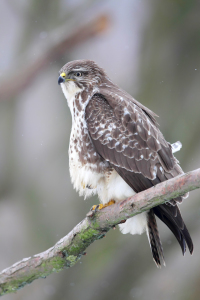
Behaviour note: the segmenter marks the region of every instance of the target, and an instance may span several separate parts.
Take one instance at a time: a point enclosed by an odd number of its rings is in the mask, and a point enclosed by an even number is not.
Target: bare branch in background
[[[139,193],[130,198],[110,206],[96,213],[90,212],[86,218],[81,222],[66,236],[59,241],[51,248],[41,253],[25,259],[16,263],[12,266],[4,270],[0,274],[0,295],[2,295],[14,292],[27,284],[30,284],[34,279],[43,278],[54,272],[58,272],[65,268],[72,267],[85,253],[86,248],[93,242],[101,238],[113,227],[123,221],[137,214],[150,209],[165,202],[184,194],[189,191],[200,188],[200,169],[198,169],[179,176],[161,183],[149,189]]]
[[[57,44],[54,45],[41,56],[40,58],[23,70],[23,66],[20,72],[20,76],[14,78],[16,79],[12,81],[11,85],[11,78],[9,78],[2,83],[0,87],[0,97],[1,101],[9,99],[15,96],[28,86],[41,70],[45,68],[48,64],[50,62],[59,58],[74,47],[84,42],[93,37],[106,30],[108,26],[108,18],[106,15],[102,15],[97,17],[91,22],[81,26],[69,35],[64,34],[64,35]]]

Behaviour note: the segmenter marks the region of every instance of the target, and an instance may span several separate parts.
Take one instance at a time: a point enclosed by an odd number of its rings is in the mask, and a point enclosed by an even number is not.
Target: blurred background
[[[57,83],[58,72],[63,65],[71,60],[87,58],[94,60],[106,70],[111,79],[160,116],[159,122],[161,130],[168,141],[172,143],[180,139],[184,148],[176,155],[185,172],[198,168],[200,164],[200,103],[199,99],[200,89],[200,2],[193,0],[180,1],[176,0],[125,0],[121,1],[61,0],[54,1],[44,0],[1,0],[0,5],[0,239],[0,269],[4,269],[17,261],[48,249],[64,236],[79,222],[83,219],[93,204],[99,203],[95,197],[84,202],[74,190],[70,182],[68,166],[68,146],[71,127],[71,116],[64,97]],[[200,246],[199,232],[200,224],[200,193],[198,190],[190,193],[190,198],[181,205],[182,214],[193,239],[195,247],[194,254],[182,256],[180,247],[170,231],[158,221],[164,249],[167,268],[157,269],[152,259],[146,235],[139,236],[123,235],[117,230],[110,231],[105,238],[92,244],[87,250],[87,254],[72,268],[36,281],[14,294],[4,296],[5,300],[27,299],[70,300],[131,299],[194,300],[199,299],[200,287],[200,262],[199,258]]]

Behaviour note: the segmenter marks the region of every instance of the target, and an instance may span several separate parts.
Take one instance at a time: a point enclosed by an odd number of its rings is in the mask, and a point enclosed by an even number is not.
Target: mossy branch
[[[200,169],[198,169],[193,171],[156,185],[156,186],[137,194],[132,197],[105,208],[95,214],[92,212],[88,213],[87,217],[76,226],[70,233],[60,240],[51,248],[43,252],[32,257],[26,258],[16,263],[10,267],[4,270],[0,274],[0,295],[11,293],[31,283],[34,279],[43,278],[54,272],[58,272],[65,268],[72,267],[85,253],[86,248],[93,242],[103,237],[112,227],[133,216],[161,204],[187,192],[195,189],[200,188]]]

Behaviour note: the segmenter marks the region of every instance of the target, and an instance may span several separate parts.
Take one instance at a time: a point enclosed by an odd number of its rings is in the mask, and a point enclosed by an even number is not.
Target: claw
[[[110,200],[108,203],[104,204],[93,205],[91,209],[89,210],[96,212],[98,210],[100,210],[106,207],[114,204],[116,202],[114,200]]]
[[[96,212],[97,210],[101,210],[103,208],[103,204],[99,204],[97,205],[93,205],[90,210]]]
[[[106,207],[114,204],[115,202],[115,200],[110,200],[108,203],[104,204],[93,205],[90,210],[87,214],[86,216],[91,218],[92,217],[94,216],[97,211],[102,209]]]

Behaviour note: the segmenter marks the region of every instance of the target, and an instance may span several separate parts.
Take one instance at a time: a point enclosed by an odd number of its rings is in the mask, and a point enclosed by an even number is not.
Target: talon
[[[91,209],[89,210],[96,212],[97,210],[101,210],[103,207],[102,208],[103,204],[99,204],[97,205],[93,205]]]
[[[106,207],[114,204],[115,202],[115,200],[110,200],[108,203],[104,204],[93,205],[91,209],[89,210],[96,212],[98,210],[100,210]]]
[[[90,211],[94,211],[96,209],[97,205],[93,205],[90,210]]]

